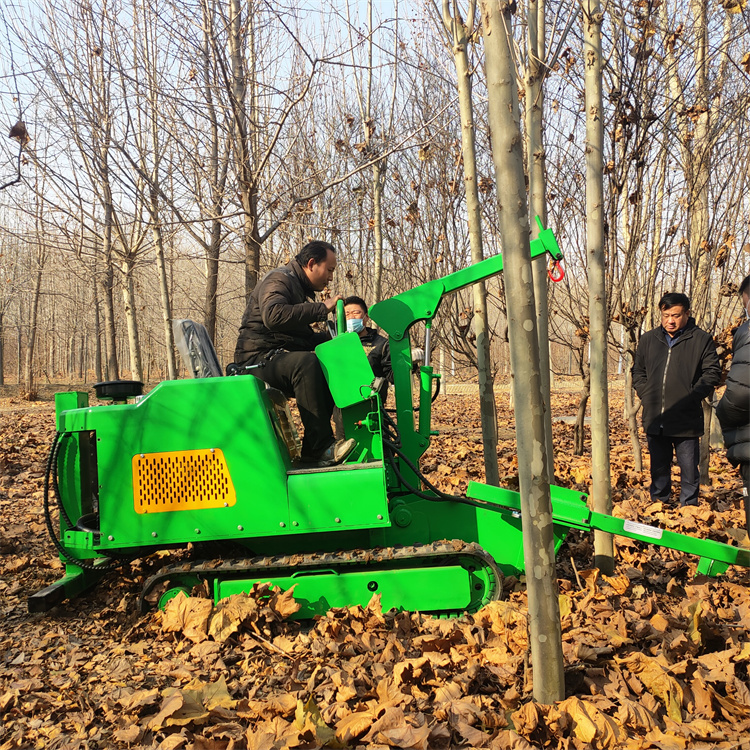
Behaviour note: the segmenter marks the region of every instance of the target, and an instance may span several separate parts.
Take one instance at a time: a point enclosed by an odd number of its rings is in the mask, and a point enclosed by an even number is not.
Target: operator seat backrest
[[[186,367],[194,378],[222,377],[223,373],[216,351],[204,325],[188,319],[175,319],[172,324],[176,345]]]

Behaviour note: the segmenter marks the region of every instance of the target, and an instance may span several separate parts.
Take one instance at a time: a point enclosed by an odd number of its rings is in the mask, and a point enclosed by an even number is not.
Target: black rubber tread
[[[461,540],[442,540],[434,543],[338,552],[304,553],[280,556],[247,558],[224,561],[219,560],[203,561],[165,566],[147,580],[139,598],[140,612],[148,612],[149,605],[145,598],[160,582],[181,576],[204,576],[213,578],[224,576],[231,579],[245,573],[259,572],[274,574],[291,571],[312,570],[317,568],[344,567],[359,565],[378,565],[416,560],[428,560],[432,558],[459,557],[473,557],[492,572],[491,588],[482,598],[484,602],[501,599],[503,576],[492,556],[476,543],[468,543]]]

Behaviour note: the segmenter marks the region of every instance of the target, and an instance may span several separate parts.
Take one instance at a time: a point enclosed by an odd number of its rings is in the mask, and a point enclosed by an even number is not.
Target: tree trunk
[[[176,378],[175,344],[172,326],[172,315],[167,274],[157,198],[155,192],[152,191],[152,204],[151,209],[152,233],[155,249],[159,283],[161,309],[164,327],[168,379],[172,380]]]
[[[247,114],[247,79],[245,67],[244,50],[248,39],[250,44],[251,68],[254,64],[253,31],[253,10],[251,2],[243,19],[241,0],[230,0],[230,18],[229,41],[232,69],[232,105],[234,124],[234,146],[240,198],[243,214],[243,239],[245,262],[245,293],[248,298],[257,284],[260,266],[260,243],[257,216],[257,187],[252,164],[253,152]],[[251,95],[251,112],[255,114],[254,97]],[[250,83],[254,87],[254,80],[251,72]]]
[[[544,109],[544,92],[543,88],[545,48],[545,0],[530,0],[528,11],[528,56],[525,98],[525,112],[529,189],[531,236],[536,239],[539,231],[534,217],[538,217],[545,228],[547,224],[545,161],[546,157],[543,135]],[[550,477],[554,477],[554,449],[552,435],[551,397],[551,377],[549,337],[548,287],[547,256],[539,256],[532,261],[542,384],[544,403],[545,439]]]
[[[574,433],[574,455],[581,456],[585,453],[585,416],[590,394],[590,374],[588,371],[584,377],[575,424]]]
[[[0,312],[0,386],[5,385],[4,374],[4,316],[1,310]]]
[[[384,161],[377,161],[372,168],[373,204],[373,217],[374,225],[373,229],[374,249],[374,266],[373,270],[374,282],[374,297],[376,302],[381,300],[382,294],[383,243],[382,220],[382,202],[384,183]]]
[[[611,480],[609,454],[608,364],[607,349],[608,313],[607,307],[604,223],[603,158],[603,130],[601,32],[602,14],[599,0],[585,0],[583,17],[584,33],[586,134],[586,199],[590,342],[590,365],[589,370],[591,394],[592,476],[593,510],[603,514],[611,514],[612,508]],[[595,564],[606,576],[614,572],[613,539],[611,534],[594,531]]]
[[[219,276],[219,260],[221,245],[222,225],[219,217],[222,213],[227,173],[227,159],[222,160],[221,170],[219,164],[219,145],[220,139],[218,117],[214,101],[213,88],[210,73],[210,51],[211,33],[213,26],[213,17],[206,4],[202,4],[204,15],[204,39],[203,56],[205,72],[205,80],[204,93],[210,126],[211,150],[209,160],[209,174],[211,182],[211,229],[209,243],[206,248],[206,281],[204,307],[204,324],[211,340],[216,342],[217,312],[217,295]]]
[[[136,301],[133,275],[134,265],[130,259],[124,259],[122,263],[123,278],[123,298],[128,335],[128,342],[130,359],[131,379],[139,381],[143,381],[143,373],[136,315],[137,306]]]
[[[544,412],[532,270],[529,255],[530,239],[518,105],[516,72],[509,40],[513,38],[511,6],[507,3],[482,0],[481,12],[486,58],[489,121],[495,170],[500,235],[503,247],[511,358],[515,397],[514,403],[521,502],[525,567],[527,571],[529,638],[534,678],[533,695],[538,702],[549,703],[564,698],[564,679],[557,582],[555,572],[554,543],[544,422]]]
[[[695,110],[697,119],[693,131],[688,188],[689,253],[693,268],[692,311],[698,325],[705,327],[710,325],[711,300],[710,289],[711,261],[711,249],[709,235],[709,188],[711,151],[710,140],[710,109],[708,77],[708,35],[707,0],[691,0],[691,6],[694,17],[696,42],[695,59],[696,70],[695,91]]]
[[[38,326],[38,312],[43,272],[43,266],[42,262],[38,261],[34,287],[29,314],[29,331],[27,341],[24,375],[24,389],[31,399],[34,395],[34,379],[33,362],[35,345]]]
[[[628,426],[628,430],[634,461],[634,469],[638,472],[643,471],[642,451],[639,437],[637,417],[640,406],[636,401],[636,396],[632,380],[632,368],[634,361],[634,353],[637,347],[635,330],[627,329],[628,343],[625,349],[625,387],[625,416]]]
[[[21,324],[19,321],[18,325],[18,337],[16,351],[16,382],[20,386],[23,370],[23,334],[21,331]],[[22,310],[19,310],[19,320],[23,320]]]
[[[467,52],[467,25],[473,29],[475,14],[475,3],[470,2],[465,25],[461,21],[456,0],[452,2],[452,14],[449,0],[443,0],[443,22],[450,37],[457,74],[457,83],[461,121],[462,149],[467,210],[472,263],[479,263],[483,258],[481,214],[476,169],[475,127],[473,114],[471,77]],[[487,311],[486,290],[484,282],[473,285],[474,319],[474,329],[476,337],[481,426],[486,483],[499,486],[499,476],[497,446],[497,411],[494,390],[494,376],[491,365]]]
[[[94,337],[95,345],[94,362],[95,376],[96,382],[103,382],[102,355],[101,318],[100,314],[98,288],[96,278],[94,275],[94,282],[92,286],[93,295],[94,329]]]

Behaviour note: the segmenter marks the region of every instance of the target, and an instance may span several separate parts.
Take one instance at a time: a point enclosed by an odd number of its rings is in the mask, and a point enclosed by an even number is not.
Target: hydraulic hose
[[[68,563],[74,564],[85,570],[95,570],[100,573],[118,569],[132,558],[122,559],[112,563],[97,565],[71,556],[56,535],[51,514],[49,498],[50,478],[52,479],[53,494],[62,519],[64,520],[68,530],[73,530],[75,527],[67,513],[60,495],[56,468],[60,447],[65,437],[72,433],[57,431],[54,442],[49,454],[44,476],[43,499],[44,518],[50,539],[61,557]]]
[[[495,504],[459,495],[454,495],[443,492],[430,482],[410,458],[395,444],[383,437],[383,443],[386,448],[405,462],[409,467],[430,490],[436,494],[434,496],[412,486],[403,476],[393,455],[387,456],[388,461],[400,482],[415,496],[434,502],[455,502],[486,510],[497,512],[502,512],[507,509]]]

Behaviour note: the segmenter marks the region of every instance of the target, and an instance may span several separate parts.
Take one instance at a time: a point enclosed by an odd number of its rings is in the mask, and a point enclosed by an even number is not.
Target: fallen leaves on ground
[[[46,456],[55,430],[52,412],[19,412],[4,422],[0,438],[0,615],[0,749],[267,750],[286,748],[487,748],[491,750],[527,750],[537,748],[655,750],[750,747],[750,573],[733,567],[720,579],[695,577],[697,558],[617,537],[617,571],[610,577],[591,569],[592,535],[572,531],[557,558],[567,699],[549,706],[532,701],[533,673],[529,666],[526,595],[523,580],[505,579],[506,599],[462,618],[438,619],[407,613],[382,612],[377,596],[367,606],[335,610],[309,623],[289,622],[296,605],[292,594],[259,586],[214,605],[209,599],[179,594],[161,612],[143,616],[137,612],[137,597],[144,580],[162,563],[190,557],[190,551],[159,552],[106,577],[94,591],[43,616],[26,613],[25,597],[60,577],[62,568],[47,539],[41,492]],[[747,544],[737,478],[720,455],[711,457],[714,482],[698,508],[680,509],[649,501],[645,478],[633,470],[625,425],[612,416],[612,468],[617,516],[735,544]],[[452,493],[483,477],[478,410],[470,396],[436,401],[436,425],[447,433],[435,440],[423,462],[433,482]],[[555,422],[557,482],[586,492],[590,474],[588,458],[571,456],[572,425]],[[501,395],[499,409],[501,475],[506,486],[514,485],[516,464],[511,415]],[[552,411],[575,414],[575,395],[557,393]]]

